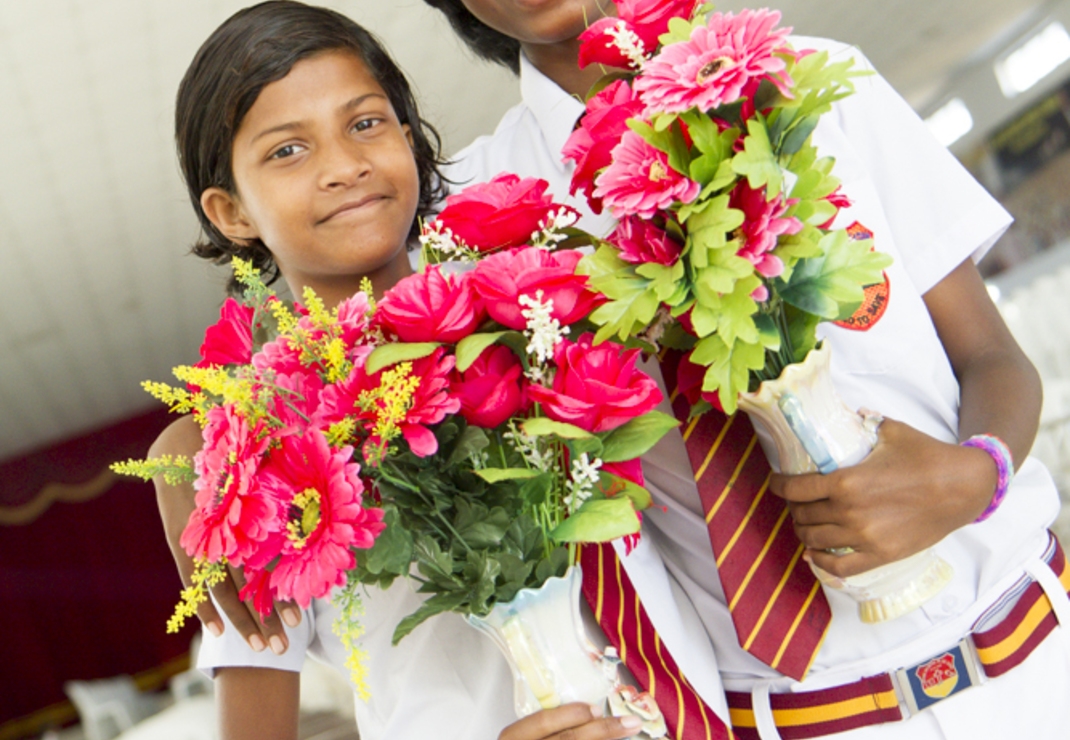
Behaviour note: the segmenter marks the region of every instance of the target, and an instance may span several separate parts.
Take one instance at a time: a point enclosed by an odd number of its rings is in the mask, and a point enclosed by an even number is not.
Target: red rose
[[[487,348],[464,373],[455,374],[450,393],[460,399],[460,414],[472,425],[489,429],[495,428],[526,406],[523,385],[523,367],[513,351],[501,345]]]
[[[553,300],[552,315],[563,325],[571,324],[583,318],[601,302],[600,296],[588,291],[586,276],[575,274],[576,265],[584,255],[576,250],[550,252],[537,248],[525,247],[502,252],[481,260],[471,275],[472,288],[482,299],[488,314],[497,322],[511,329],[523,330],[526,326],[519,300],[520,296],[536,297],[538,290],[542,292],[542,302]]]
[[[539,231],[548,221],[551,213],[561,208],[572,209],[556,204],[546,191],[549,186],[546,181],[534,178],[520,178],[515,174],[501,173],[489,182],[473,185],[446,199],[446,206],[436,219],[437,223],[451,231],[455,237],[476,251],[485,252],[519,246],[530,242],[533,234]]]
[[[681,246],[662,229],[648,221],[634,216],[629,216],[621,221],[607,240],[620,250],[618,255],[623,261],[635,264],[654,263],[669,266],[675,264],[681,253]]]
[[[634,34],[641,43],[644,55],[648,57],[657,49],[659,37],[668,31],[669,22],[674,16],[690,20],[696,5],[695,0],[616,0],[617,17],[601,18],[590,25],[580,36],[579,66],[583,68],[590,64],[595,63],[626,69],[630,67],[630,60],[619,49],[610,31],[622,25],[626,32]]]
[[[626,350],[619,344],[608,341],[594,347],[591,334],[584,334],[577,342],[561,341],[555,352],[556,373],[552,389],[534,384],[529,385],[529,395],[551,419],[572,424],[590,432],[601,432],[613,429],[655,408],[663,397],[655,381],[636,366],[640,350]]]
[[[634,94],[630,86],[624,80],[618,80],[587,101],[587,111],[580,121],[580,127],[573,131],[562,150],[562,157],[577,163],[570,186],[571,194],[583,190],[594,213],[602,213],[601,200],[593,197],[595,179],[601,170],[608,166],[612,160],[611,152],[628,129],[627,120],[641,115],[645,106]]]
[[[467,275],[443,275],[438,266],[432,266],[424,273],[418,273],[402,279],[384,295],[377,308],[377,316],[384,327],[394,332],[405,342],[441,342],[454,343],[471,334],[485,318],[485,314],[469,283]]]
[[[200,348],[201,360],[196,366],[200,367],[217,366],[235,364],[248,364],[252,357],[252,331],[253,309],[238,302],[232,298],[227,298],[220,310],[220,321],[206,329],[204,340]]]

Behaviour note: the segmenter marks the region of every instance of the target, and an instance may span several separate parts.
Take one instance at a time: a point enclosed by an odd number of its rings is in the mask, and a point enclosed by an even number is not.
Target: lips
[[[388,199],[386,195],[375,193],[345,203],[340,205],[331,211],[318,222],[320,224],[326,223],[340,216],[344,216],[362,210],[379,202]]]

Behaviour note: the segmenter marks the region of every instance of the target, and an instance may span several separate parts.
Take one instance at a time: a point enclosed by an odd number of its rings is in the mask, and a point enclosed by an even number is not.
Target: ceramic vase
[[[858,463],[868,455],[877,441],[876,420],[849,409],[834,390],[830,370],[831,349],[827,341],[808,354],[804,362],[791,365],[776,380],[763,382],[756,392],[740,394],[739,407],[751,418],[760,442],[773,468],[779,472],[796,474],[816,471],[826,473]],[[929,548],[907,558],[855,576],[839,578],[815,566],[813,570],[824,586],[846,593],[858,602],[862,622],[876,623],[893,619],[916,609],[946,586],[952,578],[953,568]]]
[[[645,720],[641,737],[657,739],[666,736],[665,724],[660,711],[651,697],[621,683],[618,673],[619,660],[612,648],[601,652],[587,635],[581,613],[582,573],[580,566],[574,565],[561,577],[550,578],[540,589],[522,589],[511,602],[497,604],[487,617],[468,616],[468,622],[493,640],[508,661],[514,677],[514,702],[518,717],[573,702],[602,706],[607,712],[615,715],[634,714]]]

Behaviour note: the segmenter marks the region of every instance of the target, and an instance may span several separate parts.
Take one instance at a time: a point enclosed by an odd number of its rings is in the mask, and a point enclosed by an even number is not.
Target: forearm
[[[981,358],[960,371],[959,378],[961,395],[958,432],[960,441],[977,434],[992,434],[1003,440],[1010,449],[1017,467],[1026,458],[1036,437],[1042,401],[1042,388],[1039,375],[1029,360],[1019,351],[992,352],[990,357]]]
[[[262,668],[234,668],[220,668],[215,682],[220,734],[221,740],[296,740],[298,733],[298,719],[300,684],[300,673]]]

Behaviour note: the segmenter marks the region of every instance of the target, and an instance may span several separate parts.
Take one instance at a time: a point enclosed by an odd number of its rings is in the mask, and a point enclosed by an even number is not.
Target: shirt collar
[[[549,78],[539,71],[522,52],[520,58],[520,84],[522,100],[533,114],[548,146],[563,171],[565,165],[560,159],[560,154],[578,119],[585,112],[585,104],[565,91]]]

